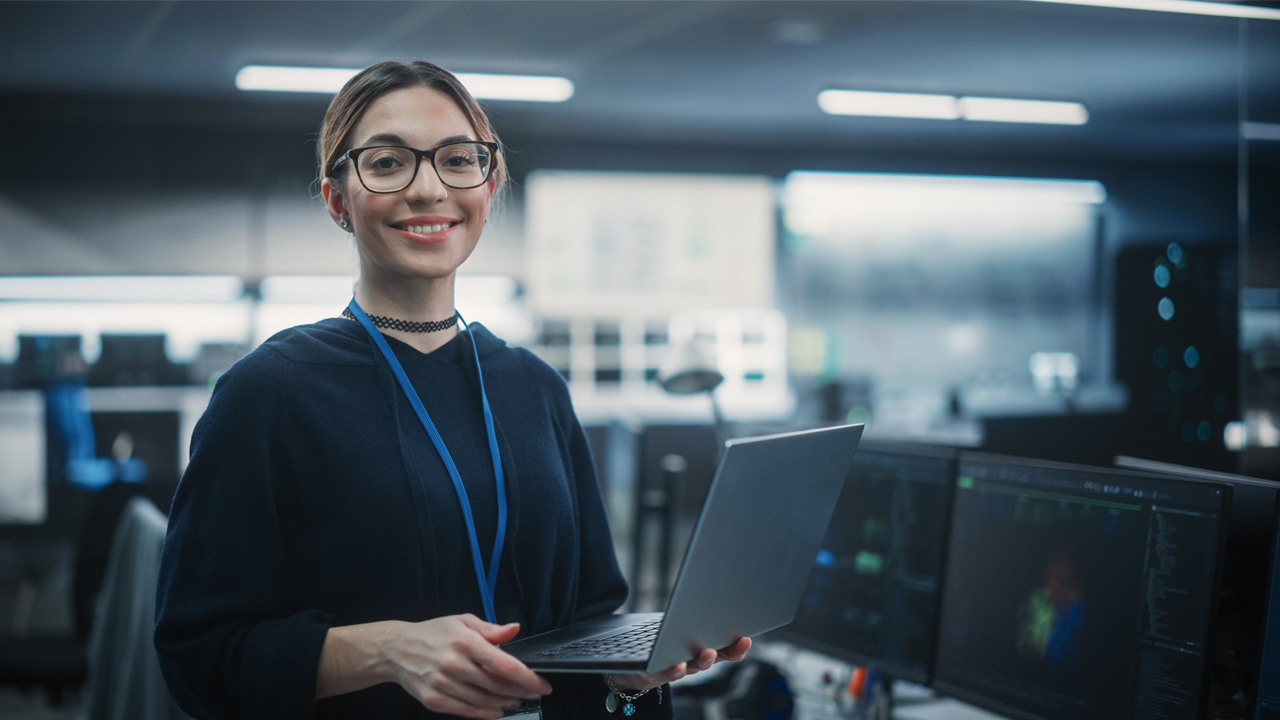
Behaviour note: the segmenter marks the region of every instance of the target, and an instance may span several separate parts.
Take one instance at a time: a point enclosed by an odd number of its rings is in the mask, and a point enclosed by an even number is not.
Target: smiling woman
[[[378,64],[353,77],[330,104],[318,141],[321,189],[330,218],[353,235],[360,262],[354,295],[342,316],[292,328],[271,338],[222,376],[193,437],[191,458],[174,501],[159,582],[155,641],[166,680],[183,710],[203,718],[364,718],[497,717],[514,710],[551,718],[596,718],[614,693],[632,700],[627,714],[669,718],[671,703],[648,691],[746,652],[746,639],[722,651],[708,650],[661,673],[623,676],[559,675],[550,683],[498,647],[516,638],[616,610],[626,597],[587,443],[561,375],[526,350],[509,347],[477,323],[460,331],[454,299],[457,270],[479,243],[493,199],[506,180],[501,146],[482,110],[452,74],[432,64]]]

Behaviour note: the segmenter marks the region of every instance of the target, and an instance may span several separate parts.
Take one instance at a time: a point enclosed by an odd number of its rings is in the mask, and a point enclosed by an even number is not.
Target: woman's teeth
[[[409,232],[417,234],[428,234],[442,231],[450,226],[448,224],[437,224],[433,225],[423,225],[409,226],[406,228]]]

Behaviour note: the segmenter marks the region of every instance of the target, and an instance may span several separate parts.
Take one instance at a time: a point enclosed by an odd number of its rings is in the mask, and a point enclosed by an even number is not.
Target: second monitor
[[[926,682],[930,674],[936,629],[939,590],[955,466],[956,450],[915,444],[865,441],[860,449],[836,507],[795,620],[775,633],[779,639],[853,663],[874,665],[889,676],[915,682]]]
[[[1231,488],[1117,470],[967,453],[959,461],[941,608],[934,688],[1011,717],[1042,720],[1195,720],[1206,715],[1210,642]]]

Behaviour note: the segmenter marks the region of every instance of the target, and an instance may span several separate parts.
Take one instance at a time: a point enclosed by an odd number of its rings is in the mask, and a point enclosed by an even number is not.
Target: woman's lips
[[[446,222],[400,224],[391,226],[408,239],[415,242],[426,243],[441,243],[447,240],[452,230],[461,223],[455,221]]]

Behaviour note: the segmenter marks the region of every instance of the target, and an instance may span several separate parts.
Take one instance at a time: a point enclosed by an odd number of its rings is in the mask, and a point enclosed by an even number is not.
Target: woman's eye
[[[402,153],[385,151],[376,153],[370,153],[361,158],[363,168],[370,172],[383,174],[396,172],[406,167],[406,159]]]
[[[444,165],[455,168],[468,167],[475,165],[477,160],[472,154],[461,151],[455,151],[448,154],[444,159]]]

